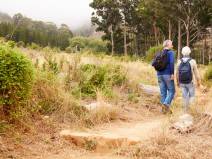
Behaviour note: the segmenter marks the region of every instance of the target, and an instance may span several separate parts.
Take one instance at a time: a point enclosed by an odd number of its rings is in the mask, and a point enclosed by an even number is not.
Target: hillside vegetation
[[[1,69],[6,69],[5,72],[1,70],[1,74],[6,77],[13,77],[11,83],[5,88],[4,86],[7,82],[3,80],[1,92],[5,94],[2,99],[2,101],[9,98],[5,93],[4,89],[16,90],[17,87],[24,86],[29,92],[26,101],[26,107],[17,109],[12,112],[11,120],[16,120],[21,122],[34,115],[57,115],[59,119],[69,120],[73,122],[78,121],[82,121],[82,124],[88,124],[88,122],[92,123],[89,118],[93,118],[82,105],[88,102],[85,101],[94,101],[99,99],[103,99],[106,101],[117,102],[121,98],[118,90],[123,90],[129,96],[129,100],[136,101],[139,82],[153,84],[157,83],[154,77],[154,70],[147,64],[139,60],[137,61],[131,61],[130,57],[117,58],[102,54],[100,57],[86,52],[79,54],[56,53],[52,50],[46,50],[40,51],[23,48],[22,49],[14,48],[16,44],[9,42],[6,43],[2,41],[1,46]],[[25,72],[19,72],[23,75],[27,75],[24,77],[18,76],[17,72],[9,71],[16,74],[16,76],[7,74],[8,69],[2,62],[7,55],[11,54],[15,56],[17,51],[17,57],[24,60],[26,55],[32,61],[28,64],[31,70],[25,71],[26,67],[23,62],[19,65],[16,61],[11,61],[10,66],[12,70],[11,63],[15,64],[16,70],[20,70],[23,68]],[[12,102],[18,103],[18,99],[14,95],[19,92],[14,91],[15,94],[11,94],[11,100],[10,105],[16,106]],[[113,116],[116,110],[110,110],[113,112],[107,112]],[[25,92],[21,92],[21,99]],[[1,105],[5,105],[7,103],[1,102]],[[35,65],[32,70],[31,65]],[[34,79],[30,79],[32,75]],[[151,76],[148,75],[151,71]],[[103,122],[100,119],[99,122]]]
[[[112,124],[119,131],[119,123],[132,124],[146,122],[147,126],[158,128],[165,119],[161,117],[159,97],[157,93],[149,95],[142,90],[140,84],[145,84],[153,86],[157,86],[157,80],[155,71],[150,64],[139,58],[124,56],[110,56],[103,53],[99,54],[93,53],[89,50],[85,50],[80,53],[67,53],[49,48],[29,48],[18,47],[16,42],[2,40],[0,46],[0,64],[1,76],[0,80],[1,84],[0,91],[1,95],[0,112],[0,134],[5,141],[3,144],[9,147],[13,150],[12,156],[32,158],[33,153],[39,156],[41,149],[51,156],[56,150],[60,155],[64,155],[61,149],[66,147],[69,154],[74,145],[70,144],[58,137],[58,132],[65,128],[76,130],[86,129],[92,130],[101,127],[109,128],[110,132]],[[144,143],[148,144],[147,151],[143,151],[144,145],[137,144],[135,147],[122,147],[117,154],[131,158],[134,156],[145,157],[157,157],[157,156],[171,158],[171,157],[180,158],[187,155],[184,149],[187,145],[185,142],[176,140],[177,136],[161,135],[159,134],[154,139]],[[204,91],[208,92],[208,97],[200,96],[197,101],[198,108],[193,111],[194,119],[199,119],[204,111],[204,104],[210,103],[210,67],[201,66],[200,68],[202,77],[205,76],[205,82],[208,83],[208,88]],[[168,116],[167,120],[174,121],[179,113],[181,108],[181,103],[179,89],[172,108],[175,115]],[[97,146],[96,140],[89,140],[81,147],[89,152]],[[199,143],[195,141],[196,134],[192,133],[188,140],[199,148],[202,146],[210,146],[211,142],[205,143]],[[182,146],[183,149],[179,148],[175,151],[169,149],[169,142],[175,146]],[[1,154],[4,157],[11,153],[5,150],[5,146],[1,147],[2,143],[0,142],[0,147],[5,152]],[[209,141],[210,133],[204,137],[198,137],[198,140],[202,142],[207,139]],[[209,133],[210,125],[205,128],[201,128],[205,133]],[[209,151],[201,151],[206,157],[210,156]],[[28,145],[23,141],[32,142],[35,144]],[[33,152],[26,147],[34,147]],[[72,154],[80,153],[81,149],[77,151]],[[145,128],[145,124],[141,124],[141,128]],[[177,152],[181,152],[181,155],[176,156]],[[18,149],[15,148],[16,144],[20,146]],[[151,134],[147,128],[146,133]],[[153,122],[157,118],[159,122]],[[164,147],[168,148],[161,152]],[[123,128],[123,131],[129,131]],[[141,131],[136,129],[132,131]],[[91,107],[98,106],[94,109]],[[193,156],[193,153],[188,154]],[[171,154],[170,157],[166,154]],[[35,146],[40,145],[40,147]]]

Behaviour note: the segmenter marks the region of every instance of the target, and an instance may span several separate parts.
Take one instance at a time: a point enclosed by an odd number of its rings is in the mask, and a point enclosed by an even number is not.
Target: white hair
[[[182,55],[185,56],[189,56],[191,52],[191,49],[187,46],[186,46],[182,48]]]
[[[163,43],[163,47],[167,47],[170,42],[173,42],[170,40],[165,40]]]

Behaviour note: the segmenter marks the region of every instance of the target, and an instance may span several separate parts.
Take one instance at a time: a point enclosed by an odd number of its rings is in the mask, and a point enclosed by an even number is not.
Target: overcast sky
[[[62,23],[68,24],[72,29],[75,29],[80,26],[85,24],[86,23],[90,23],[90,19],[92,11],[93,10],[89,7],[89,3],[93,0],[0,0],[0,11],[7,13],[10,15],[14,15],[16,13],[21,13],[26,16],[36,20],[41,20],[49,22],[50,21],[55,23],[58,25]]]

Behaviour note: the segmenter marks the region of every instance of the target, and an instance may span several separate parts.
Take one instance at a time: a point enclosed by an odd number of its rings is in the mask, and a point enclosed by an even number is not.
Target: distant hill
[[[20,13],[15,14],[12,18],[7,14],[0,12],[0,37],[4,37],[8,39],[8,40],[12,40],[16,42],[22,41],[25,45],[30,45],[33,43],[37,44],[42,47],[50,46],[51,47],[55,47],[59,48],[63,50],[67,47],[69,46],[69,39],[73,37],[72,31],[70,29],[66,24],[62,24],[58,27],[55,23],[41,21],[33,20],[30,18],[24,16]]]
[[[12,20],[12,18],[7,14],[0,11],[0,23],[3,22],[11,22]]]

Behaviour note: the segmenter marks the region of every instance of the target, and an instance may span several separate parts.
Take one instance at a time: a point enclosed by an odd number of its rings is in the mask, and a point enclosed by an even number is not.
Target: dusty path
[[[134,141],[137,142],[145,140],[156,135],[157,131],[154,130],[159,130],[164,127],[168,125],[167,118],[168,117],[163,116],[160,117],[156,117],[156,119],[143,121],[141,122],[134,122],[128,123],[122,122],[110,124],[106,125],[108,126],[101,129],[102,128],[97,128],[93,130],[84,131],[80,131],[66,130],[61,131],[61,135],[67,138],[72,137],[80,137],[95,138],[116,139],[126,139],[130,141]]]
[[[95,150],[90,151],[86,151],[86,150],[82,152],[71,150],[67,147],[57,154],[53,155],[47,154],[41,157],[40,159],[79,159],[129,159],[126,157],[116,155],[116,151],[121,148],[125,147],[142,142],[144,142],[152,137],[156,135],[161,131],[168,126],[168,117],[164,116],[160,116],[155,118],[154,120],[149,120],[138,122],[133,122],[127,123],[123,122],[119,122],[108,124],[103,128],[101,127],[86,131],[77,131],[65,130],[60,133],[69,141],[75,144],[81,148],[85,149],[86,141],[93,141],[96,145]]]

